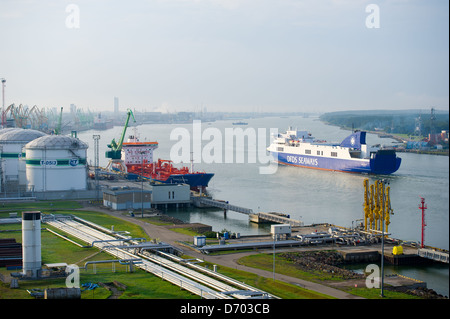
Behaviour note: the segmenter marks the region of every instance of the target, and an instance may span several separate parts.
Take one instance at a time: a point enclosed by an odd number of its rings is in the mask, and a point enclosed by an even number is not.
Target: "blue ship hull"
[[[214,175],[213,173],[194,173],[190,174],[174,174],[170,176],[167,180],[159,180],[155,178],[145,177],[148,181],[167,184],[186,184],[190,185],[190,188],[195,190],[204,189],[208,186],[209,181],[211,180]],[[132,173],[128,173],[128,179],[137,179],[140,175]]]
[[[319,156],[301,155],[286,153],[280,153],[272,152],[272,155],[279,164],[310,168],[322,170],[338,171],[345,172],[358,173],[373,174],[388,175],[394,173],[399,169],[401,162],[401,158],[398,158],[393,150],[380,150],[371,159],[344,159],[324,157]]]
[[[171,175],[166,181],[162,181],[154,180],[156,181],[164,183],[173,184],[177,184],[181,183],[188,184],[193,188],[205,188],[207,187],[209,182],[214,175],[213,173],[195,173],[191,174],[177,174]]]

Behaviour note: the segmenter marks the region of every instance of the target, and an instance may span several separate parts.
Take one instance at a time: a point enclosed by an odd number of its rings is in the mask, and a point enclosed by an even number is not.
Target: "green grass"
[[[13,212],[17,211],[21,211],[48,210],[73,209],[77,209],[82,208],[81,204],[75,201],[39,201],[27,202],[23,202],[5,203],[0,204],[0,210],[8,212],[9,211]],[[2,216],[0,212],[0,217],[9,217],[7,216]]]
[[[137,238],[143,237],[149,239],[145,232],[141,227],[137,225],[132,223],[128,223],[127,221],[104,213],[92,211],[73,211],[61,210],[57,210],[51,213],[58,214],[63,214],[74,215],[81,218],[102,226],[109,229],[114,225],[114,231],[126,231],[130,232],[130,236]],[[42,212],[45,213],[45,211]]]
[[[315,282],[322,282],[328,280],[338,281],[342,279],[332,275],[332,274],[316,271],[303,271],[292,262],[280,257],[275,253],[275,271],[278,273],[293,277]],[[244,265],[255,268],[272,271],[273,269],[273,254],[256,254],[243,257],[238,260],[238,263]]]
[[[127,288],[123,293],[120,298],[131,299],[192,299],[201,298],[174,285],[140,269],[135,269],[135,272],[131,273],[127,272],[125,266],[116,263],[116,272],[112,273],[112,264],[108,264],[96,265],[97,273],[93,274],[93,265],[89,266],[87,271],[84,270],[84,265],[86,261],[103,260],[110,260],[115,258],[105,252],[101,252],[96,248],[81,248],[47,231],[41,230],[42,260],[42,264],[51,263],[64,262],[68,264],[77,264],[80,268],[80,283],[91,282],[97,283],[101,281],[105,283],[115,281],[125,284]],[[26,290],[40,288],[38,289],[65,287],[65,279],[53,279],[49,280],[25,281],[19,281],[19,289],[10,289],[8,285],[0,282],[0,299],[35,299]],[[108,298],[111,294],[106,288],[97,288],[93,291],[86,291],[82,293],[82,299],[103,299]],[[16,238],[16,242],[21,242],[21,231],[17,232],[0,232],[0,238]],[[0,230],[14,229],[21,225],[10,225],[0,225]],[[13,271],[9,271],[4,267],[0,267],[0,273],[6,275]]]
[[[93,274],[92,267],[87,271],[81,270],[81,283],[90,282],[111,282],[115,280],[128,286],[120,298],[131,299],[170,299],[174,298],[181,299],[200,298],[184,290],[153,275],[138,269],[132,273],[127,272],[123,265],[116,264],[116,272],[113,274],[111,264],[97,265],[97,274]],[[39,210],[45,213],[64,214],[72,214],[108,228],[114,225],[114,231],[129,231],[132,237],[148,237],[141,227],[112,216],[98,212],[73,210],[82,207],[78,203],[69,201],[54,202],[41,202],[10,204],[6,204],[4,210],[0,212],[0,218],[9,216],[9,212],[20,212],[24,210]],[[95,248],[81,248],[43,229],[41,238],[43,263],[51,263],[64,262],[68,264],[77,264],[83,268],[85,261],[114,259],[113,257]],[[255,274],[218,265],[219,272],[284,299],[324,299],[329,297],[288,283],[259,276]],[[36,288],[65,287],[65,279],[54,279],[42,281],[19,281],[20,289],[10,289],[7,284],[0,283],[0,299],[33,299],[26,290]],[[317,281],[329,280],[329,274],[310,273],[302,271],[289,262],[277,256],[275,272],[312,281]],[[272,271],[272,254],[258,254],[242,258],[238,261],[248,266]],[[20,224],[0,225],[0,230],[19,230],[8,232],[0,232],[0,238],[15,238],[18,243],[22,241]],[[110,292],[104,288],[97,288],[93,291],[86,291],[82,293],[82,298],[89,299],[104,299],[110,297]],[[379,290],[360,288],[355,289],[350,287],[347,292],[370,298],[379,298]],[[404,294],[399,294],[389,291],[385,291],[386,298],[404,298]],[[9,271],[2,267],[0,273],[7,274]],[[75,238],[76,243],[84,244]],[[43,223],[42,228],[49,227]],[[65,234],[61,231],[57,230],[61,234]],[[212,264],[208,264],[211,269]]]
[[[196,236],[201,234],[195,231],[191,228],[168,228],[172,231],[182,234],[190,236]]]
[[[139,269],[135,269],[132,273],[126,271],[123,265],[116,264],[116,271],[114,274],[111,270],[111,264],[98,266],[96,275],[92,271],[92,267],[89,271],[81,273],[81,282],[101,282],[106,283],[116,281],[128,287],[123,292],[119,299],[200,299],[200,297],[178,287],[158,277]],[[106,297],[102,296],[102,297],[106,298],[110,296],[109,291]]]
[[[329,274],[317,271],[306,272],[301,270],[292,262],[279,257],[276,254],[275,263],[275,269],[276,273],[282,274],[301,279],[326,284],[326,281],[342,281],[343,279]],[[238,260],[238,263],[250,267],[271,271],[273,266],[273,254],[258,254],[256,255],[251,255],[243,257]],[[380,289],[371,289],[363,287],[349,287],[341,289],[348,293],[369,299],[382,299],[380,296]],[[384,291],[384,299],[420,299],[420,298],[404,293],[391,291],[386,288]]]
[[[116,265],[116,272],[113,273],[110,264],[97,267],[97,273],[94,274],[91,266],[88,271],[80,270],[80,284],[91,282],[96,283],[108,283],[116,281],[127,286],[118,299],[200,299],[200,297],[193,294],[155,276],[142,270],[138,269],[131,273],[126,271],[124,266]],[[31,281],[19,281],[19,288],[15,289],[10,289],[8,285],[0,282],[0,299],[35,299],[26,291],[33,289],[59,288],[66,287],[65,278],[60,279],[37,280]],[[83,291],[81,295],[81,299],[106,299],[111,296],[111,292],[102,286],[95,289]]]
[[[111,282],[115,280],[126,285],[127,289],[123,293],[120,298],[133,299],[196,299],[201,298],[174,285],[140,269],[136,269],[133,273],[126,272],[125,266],[116,263],[116,272],[113,274],[111,264],[97,265],[97,274],[93,273],[91,265],[88,271],[81,270],[80,283],[91,282]],[[112,216],[97,212],[71,210],[67,208],[75,207],[74,202],[62,202],[52,205],[40,202],[33,203],[8,204],[8,209],[0,213],[0,218],[9,217],[9,212],[18,212],[19,217],[22,210],[39,210],[44,213],[65,214],[72,214],[110,229],[113,224],[115,231],[128,231],[132,237],[148,237],[141,227]],[[41,236],[42,256],[42,264],[64,262],[68,264],[76,264],[80,267],[84,267],[85,262],[96,260],[110,260],[115,258],[95,248],[81,248],[45,230],[50,225],[42,224]],[[65,279],[52,279],[50,280],[28,281],[19,281],[19,289],[10,289],[8,285],[0,282],[0,299],[33,299],[26,290],[36,288],[43,289],[48,288],[65,287]],[[21,224],[5,224],[0,226],[0,238],[15,238],[17,242],[22,242]],[[101,287],[91,291],[82,292],[82,298],[89,299],[104,299],[110,297],[110,292],[106,289]],[[14,271],[7,271],[5,267],[0,267],[0,273],[5,275]],[[71,238],[60,230],[52,229],[60,234]],[[84,246],[86,243],[74,238],[74,240]],[[18,230],[9,232],[4,230]]]
[[[110,264],[106,265],[97,265],[98,273],[94,275],[91,270],[86,272],[82,271],[81,282],[109,282],[116,280],[128,286],[121,298],[199,298],[175,286],[141,270],[131,273],[118,272],[112,273]],[[78,264],[81,268],[87,260],[105,260],[113,258],[105,253],[99,253],[97,248],[81,248],[43,229],[41,239],[42,245],[42,259],[43,263],[65,262],[69,264]],[[297,286],[263,277],[250,273],[220,266],[221,273],[239,280],[282,298],[297,299],[317,299],[328,297]],[[113,224],[115,230],[128,230],[133,237],[146,237],[144,232],[140,227],[109,215],[96,212],[84,211],[77,211],[61,209],[50,211],[56,214],[73,214],[80,217],[108,228]],[[40,287],[64,286],[65,282],[55,281],[55,283],[47,282],[29,282],[22,284],[20,290],[13,290],[4,285],[0,289],[1,296],[5,298],[32,298],[25,290]],[[21,242],[21,224],[10,225],[0,225],[0,230],[13,229],[18,229],[18,232],[0,232],[0,238],[16,238],[17,242]],[[108,298],[109,292],[103,288],[98,288],[94,291],[83,292],[82,298]],[[61,231],[56,231],[61,234],[65,234]],[[48,226],[43,224],[43,228]],[[75,239],[76,243],[80,241]]]
[[[172,223],[173,222],[163,221],[159,218],[161,217],[155,216],[151,217],[145,217],[140,219],[142,220],[149,223],[157,226],[172,225],[174,224]]]
[[[222,274],[269,293],[283,299],[333,299],[332,297],[316,292],[291,284],[285,282],[264,277],[248,272],[223,266],[218,266],[218,272]],[[214,264],[206,262],[206,264],[211,270]]]
[[[352,287],[348,287],[350,288],[344,290],[348,292],[348,293],[362,297],[368,299],[422,299],[419,297],[404,293],[393,291],[391,291],[385,288],[383,292],[384,297],[381,297],[380,294],[381,293],[380,289],[369,288],[357,287],[359,288]]]

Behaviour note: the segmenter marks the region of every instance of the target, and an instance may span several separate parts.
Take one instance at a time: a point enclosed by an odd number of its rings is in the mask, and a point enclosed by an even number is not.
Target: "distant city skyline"
[[[6,79],[5,107],[11,104],[37,105],[41,108],[69,108],[72,103],[79,109],[95,111],[115,111],[115,97],[120,100],[119,112],[130,108],[138,110],[168,112],[195,112],[205,108],[210,112],[327,112],[353,110],[449,109],[449,2],[441,0],[322,0],[151,0],[128,3],[113,0],[107,1],[5,0],[0,3],[0,78]]]

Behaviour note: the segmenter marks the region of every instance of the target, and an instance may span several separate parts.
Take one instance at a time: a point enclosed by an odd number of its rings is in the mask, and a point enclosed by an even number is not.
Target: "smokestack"
[[[27,277],[39,277],[41,268],[41,211],[27,211],[22,213],[22,235],[23,257],[23,274]]]

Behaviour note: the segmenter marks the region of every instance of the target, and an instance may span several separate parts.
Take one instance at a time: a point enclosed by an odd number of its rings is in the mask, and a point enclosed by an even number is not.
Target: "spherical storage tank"
[[[6,183],[15,181],[19,181],[20,185],[26,185],[25,170],[25,163],[21,160],[23,157],[23,149],[26,144],[35,139],[47,135],[44,133],[38,130],[14,128],[12,129],[5,129],[0,131],[0,142],[1,152],[3,181]]]
[[[88,145],[77,138],[67,136],[55,135],[49,135],[38,138],[32,141],[25,146],[26,160],[26,176],[29,188],[34,187],[34,191],[40,192],[47,191],[74,190],[87,190],[87,165],[86,156]]]

